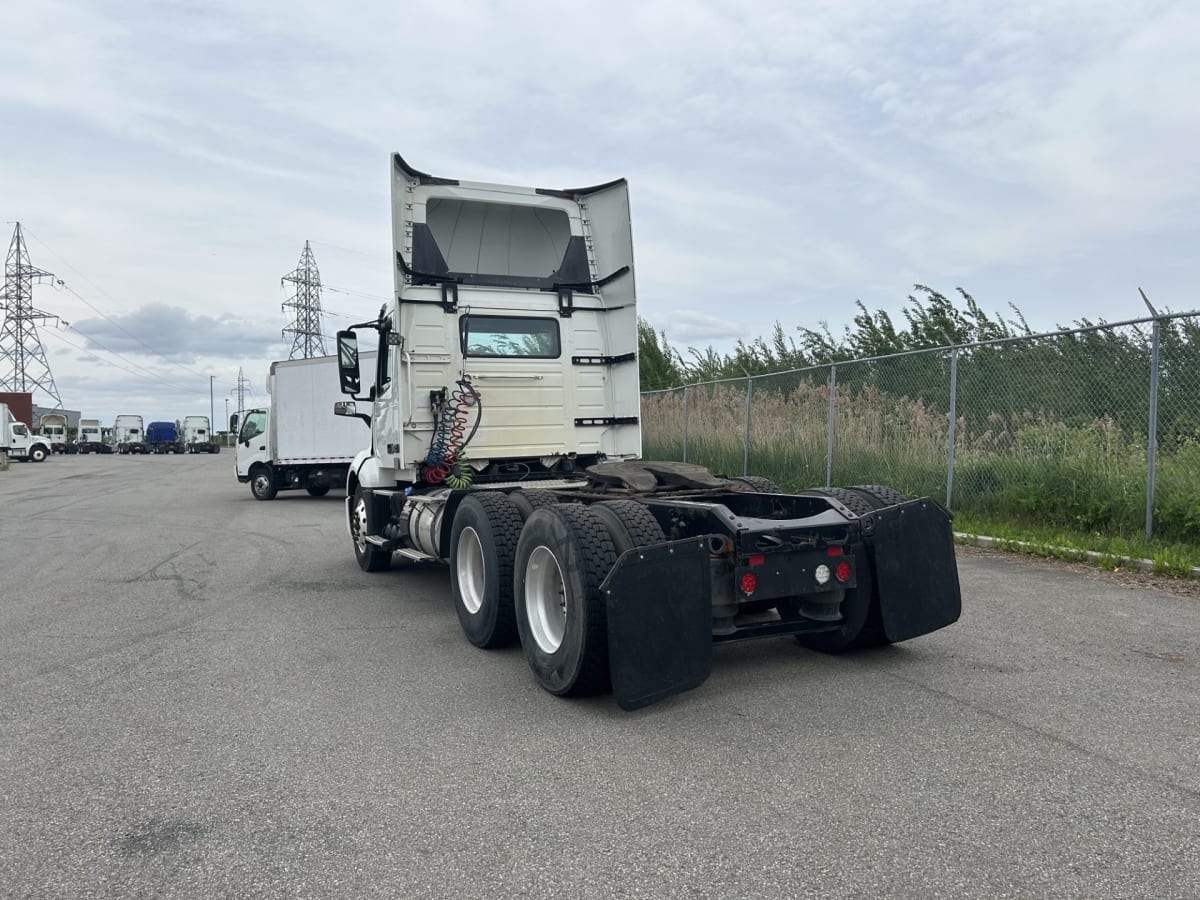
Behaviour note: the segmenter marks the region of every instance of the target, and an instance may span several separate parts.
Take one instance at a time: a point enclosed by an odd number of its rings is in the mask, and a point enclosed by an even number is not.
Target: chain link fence
[[[1200,542],[1200,313],[1192,312],[982,343],[952,346],[739,379],[700,383],[642,394],[644,456],[698,462],[719,473],[767,475],[788,488],[875,483],[942,499],[949,508],[994,517],[1128,536],[1143,532],[1169,541]]]

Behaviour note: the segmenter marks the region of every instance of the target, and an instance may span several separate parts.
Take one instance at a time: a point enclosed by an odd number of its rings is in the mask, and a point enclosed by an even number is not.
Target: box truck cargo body
[[[324,496],[331,487],[344,485],[353,458],[370,444],[370,432],[361,420],[334,416],[334,404],[342,399],[338,383],[338,364],[335,356],[274,362],[267,382],[272,405],[268,408],[247,410],[241,420],[236,451],[236,471],[239,482],[250,484],[252,494],[259,500],[273,499],[279,490],[306,489],[311,496]],[[361,355],[364,371],[374,378],[375,353]]]

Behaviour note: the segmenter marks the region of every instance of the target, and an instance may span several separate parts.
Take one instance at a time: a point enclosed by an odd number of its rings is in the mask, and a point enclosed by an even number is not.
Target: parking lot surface
[[[713,676],[700,689],[630,715],[608,698],[560,700],[539,689],[518,650],[482,652],[462,638],[442,567],[408,565],[370,576],[356,566],[343,523],[343,497],[285,493],[263,504],[235,481],[231,451],[216,456],[58,457],[0,474],[0,897],[438,897],[455,898],[1010,897],[1200,897],[1200,602],[1189,598],[1006,557],[963,556],[963,621],[936,634],[853,658],[825,658],[782,638],[717,648]]]

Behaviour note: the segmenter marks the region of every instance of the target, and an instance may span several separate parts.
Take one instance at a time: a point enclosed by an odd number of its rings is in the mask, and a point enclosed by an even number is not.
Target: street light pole
[[[215,416],[215,411],[213,391],[213,384],[215,376],[210,375],[210,422],[208,439],[212,441],[214,436]]]
[[[225,427],[223,430],[226,434],[226,446],[232,446],[231,437],[229,433],[229,398],[225,397]]]

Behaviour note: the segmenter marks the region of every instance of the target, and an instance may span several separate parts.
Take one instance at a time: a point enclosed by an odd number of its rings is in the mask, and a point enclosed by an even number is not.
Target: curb
[[[1157,571],[1155,564],[1152,560],[1113,555],[1073,548],[1040,544],[1017,540],[1002,539],[962,532],[954,532],[955,542],[987,549],[1049,550],[1065,559],[1077,561],[1085,561],[1104,566],[1113,562],[1125,567],[1139,571],[1153,573]],[[1200,567],[1192,567],[1185,577],[1200,578]]]

